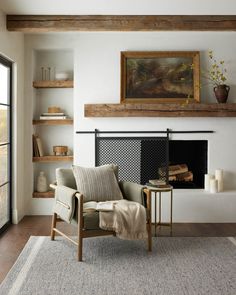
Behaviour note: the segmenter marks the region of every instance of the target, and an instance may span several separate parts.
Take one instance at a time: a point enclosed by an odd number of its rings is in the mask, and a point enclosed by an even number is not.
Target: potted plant
[[[213,89],[218,103],[226,103],[228,96],[228,95],[230,88],[226,83],[227,78],[226,77],[227,70],[226,69],[224,60],[217,61],[213,55],[213,51],[209,51],[208,55],[210,60],[210,66],[209,70],[205,71],[202,72],[202,77],[208,80],[214,85]]]

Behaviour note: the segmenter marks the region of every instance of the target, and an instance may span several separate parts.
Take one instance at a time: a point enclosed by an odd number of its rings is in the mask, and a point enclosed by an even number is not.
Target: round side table
[[[156,230],[157,226],[170,226],[170,233],[172,236],[172,226],[173,206],[173,187],[170,185],[163,187],[153,186],[149,186],[147,185],[146,189],[150,196],[150,198],[154,195],[155,208],[154,212],[154,216],[155,236],[156,238]],[[170,222],[163,222],[161,221],[162,213],[162,193],[164,193],[165,192],[170,192]],[[159,219],[157,223],[157,220],[157,196],[159,196]]]

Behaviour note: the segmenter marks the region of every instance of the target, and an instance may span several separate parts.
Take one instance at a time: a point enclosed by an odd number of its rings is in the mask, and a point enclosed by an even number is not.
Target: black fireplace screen
[[[171,184],[175,188],[204,188],[204,175],[208,170],[207,166],[208,160],[208,144],[207,140],[169,140],[170,134],[175,134],[212,133],[215,131],[205,130],[181,131],[175,131],[168,129],[165,131],[100,131],[96,129],[93,131],[76,131],[77,134],[95,134],[95,166],[113,163],[119,165],[119,179],[122,180],[145,184],[151,179],[160,179]],[[120,137],[121,134],[145,134],[145,137],[138,136],[126,137],[124,136]],[[103,134],[117,134],[112,137],[107,137]],[[153,134],[164,134],[162,136],[153,136]],[[147,134],[152,134],[148,137]]]
[[[119,179],[122,180],[145,184],[151,179],[160,179],[168,183],[168,174],[169,152],[169,141],[168,136],[158,137],[102,137],[96,136],[96,157],[95,161],[96,166],[112,163],[119,165]]]

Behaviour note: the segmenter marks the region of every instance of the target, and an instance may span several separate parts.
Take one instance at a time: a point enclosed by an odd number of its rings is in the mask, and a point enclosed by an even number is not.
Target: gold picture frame
[[[123,51],[121,54],[121,103],[182,103],[189,99],[193,102],[200,102],[200,55],[199,51]]]

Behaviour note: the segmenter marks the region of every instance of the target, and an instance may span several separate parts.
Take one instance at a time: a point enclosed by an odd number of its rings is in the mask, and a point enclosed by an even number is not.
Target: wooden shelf
[[[50,191],[46,192],[41,193],[43,192],[33,192],[33,198],[54,198],[54,191]]]
[[[47,80],[40,81],[40,80],[38,81],[34,81],[33,83],[33,87],[36,88],[73,88],[73,80],[53,80],[45,81]]]
[[[236,117],[236,103],[232,103],[220,104],[216,103],[210,104],[197,103],[191,104],[168,104],[130,103],[125,104],[85,104],[84,109],[84,113],[85,117]]]
[[[37,157],[33,157],[33,162],[66,162],[73,161],[73,156],[55,156],[51,155],[49,156]]]
[[[73,119],[60,119],[58,120],[33,120],[33,125],[73,125]]]

